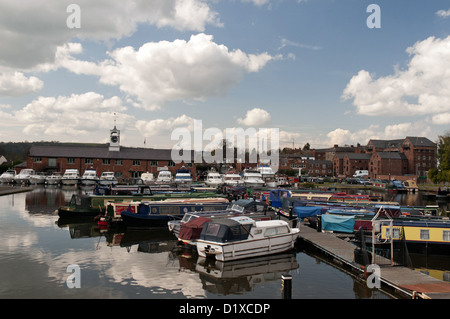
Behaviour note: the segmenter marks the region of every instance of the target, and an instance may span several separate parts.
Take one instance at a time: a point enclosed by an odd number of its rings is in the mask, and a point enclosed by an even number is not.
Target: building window
[[[140,165],[140,160],[133,160],[132,165],[135,166],[140,166],[141,164]]]
[[[119,159],[118,159],[116,161],[115,159],[115,164],[118,165],[123,165],[123,160]]]
[[[34,163],[38,163],[42,162],[42,158],[40,157],[34,157],[33,160]]]
[[[450,231],[446,230],[443,230],[443,241],[450,241]]]
[[[103,165],[110,165],[110,159],[103,159],[102,162]]]
[[[56,167],[57,165],[57,163],[56,158],[50,158],[49,157],[48,162],[49,167]]]
[[[134,178],[140,178],[141,176],[141,172],[133,171],[131,173],[131,177]]]
[[[423,240],[428,240],[430,239],[430,235],[429,230],[425,229],[421,229],[420,232],[420,239]]]
[[[73,158],[67,158],[67,164],[75,164],[75,159]]]
[[[172,161],[168,161],[168,166],[170,167],[174,167],[175,165],[176,164]]]
[[[150,164],[150,166],[158,166],[158,161],[151,161]]]
[[[93,162],[93,159],[91,158],[85,158],[85,162],[84,160],[85,164],[91,164],[92,166]]]

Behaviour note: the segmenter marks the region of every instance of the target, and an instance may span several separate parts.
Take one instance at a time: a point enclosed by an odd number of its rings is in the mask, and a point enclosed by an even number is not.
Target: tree
[[[445,182],[450,181],[450,132],[448,132],[444,135],[440,136],[437,145],[437,155],[438,165],[437,169],[430,169],[428,173],[429,178],[435,183]]]
[[[310,145],[308,142],[303,146],[303,150],[310,150]]]

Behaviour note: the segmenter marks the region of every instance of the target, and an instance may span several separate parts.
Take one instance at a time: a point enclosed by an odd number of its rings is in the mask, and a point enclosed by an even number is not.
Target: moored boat
[[[85,186],[89,186],[97,184],[99,180],[99,178],[95,169],[86,169],[81,178],[81,184]]]
[[[159,201],[169,199],[218,197],[225,198],[225,196],[214,193],[192,193],[188,192],[172,193],[167,193],[153,194],[148,186],[138,186],[138,188],[129,186],[131,187],[114,187],[106,189],[108,195],[82,194],[73,194],[71,200],[67,205],[59,207],[58,211],[58,215],[63,218],[95,217],[99,215],[104,215],[106,211],[106,204],[111,201],[120,202],[143,201]],[[119,194],[111,194],[111,191],[113,191]],[[140,192],[136,192],[136,189],[141,190]],[[120,190],[115,190],[117,188]]]
[[[175,184],[180,185],[191,185],[193,180],[192,177],[190,170],[186,169],[178,169],[174,179]]]
[[[14,178],[17,174],[17,172],[13,169],[9,169],[0,175],[0,182],[3,183],[10,183],[14,182]]]
[[[31,176],[35,174],[35,170],[33,169],[22,169],[14,178],[14,182],[17,184],[29,184]]]
[[[149,185],[155,182],[154,176],[153,173],[145,172],[147,173],[142,173],[140,178],[144,184]]]
[[[218,187],[224,183],[221,176],[218,172],[212,171],[210,172],[208,172],[205,182],[206,185],[210,187]]]
[[[127,228],[140,228],[142,229],[158,227],[167,227],[168,220],[181,219],[187,212],[198,211],[218,211],[226,209],[228,202],[226,199],[218,198],[202,198],[197,199],[184,199],[160,201],[144,201],[140,203],[135,212],[127,208],[120,213],[120,219]],[[116,214],[116,221],[118,218]]]
[[[245,170],[244,173],[243,178],[243,182],[246,187],[256,188],[261,187],[265,185],[263,178],[262,180],[262,175],[259,171],[255,170]]]
[[[242,259],[275,254],[292,250],[299,234],[299,228],[291,228],[287,222],[282,220],[256,221],[248,217],[239,216],[226,219],[218,219],[206,223],[197,242],[197,251],[199,256],[204,257],[211,257],[221,261],[225,261]]]
[[[172,174],[171,171],[167,170],[163,170],[158,173],[158,175],[156,181],[157,184],[170,184],[173,180]]]
[[[46,178],[47,177],[43,174],[45,173],[37,172],[35,174],[30,176],[30,184],[33,185],[41,185],[45,184]]]
[[[103,172],[100,177],[98,183],[101,185],[106,185],[106,186],[110,185],[114,185],[118,183],[118,181],[116,177],[115,176],[114,172]]]
[[[49,185],[59,185],[61,183],[62,175],[60,172],[54,172],[50,175],[46,176],[46,184]]]
[[[238,174],[234,171],[228,171],[228,172],[224,174],[223,179],[224,185],[229,186],[237,186],[243,184],[242,181],[242,176]]]
[[[61,183],[64,185],[77,185],[80,181],[80,175],[78,169],[66,169],[66,170],[61,179]]]

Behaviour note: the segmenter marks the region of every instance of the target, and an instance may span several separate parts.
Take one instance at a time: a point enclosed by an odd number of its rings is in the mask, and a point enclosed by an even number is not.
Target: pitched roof
[[[407,160],[407,159],[404,153],[394,152],[376,152],[378,153],[374,153],[374,155],[376,154],[380,156],[381,159],[398,159]]]
[[[345,156],[346,156],[350,159],[357,160],[370,160],[371,156],[371,154],[363,153],[346,153]]]
[[[416,146],[430,147],[434,147],[437,145],[426,137],[413,137],[407,136],[405,140],[407,139],[408,140],[413,144],[411,145],[418,147]]]
[[[404,141],[404,139],[385,140],[371,140],[373,139],[369,140],[368,144],[370,143],[376,148],[392,148],[401,147],[401,146]]]
[[[29,156],[34,157],[59,157],[88,158],[111,159],[161,160],[171,160],[172,158],[171,154],[172,150],[168,149],[135,148],[127,147],[121,147],[119,151],[109,151],[109,144],[100,144],[91,146],[87,146],[82,144],[78,145],[74,144],[75,145],[52,145],[50,146],[34,145],[30,148]]]

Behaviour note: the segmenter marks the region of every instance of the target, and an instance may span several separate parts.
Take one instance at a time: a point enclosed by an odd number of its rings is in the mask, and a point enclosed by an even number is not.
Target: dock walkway
[[[450,299],[450,283],[442,281],[415,270],[406,267],[398,266],[380,266],[380,282],[412,298],[437,299]],[[363,274],[364,270],[362,266],[355,261],[354,255],[355,245],[342,239],[338,238],[335,234],[320,232],[301,223],[300,228],[300,239],[320,250],[339,262],[344,264]]]
[[[0,196],[13,194],[17,193],[26,192],[33,190],[33,187],[29,187],[13,186],[0,186]]]

